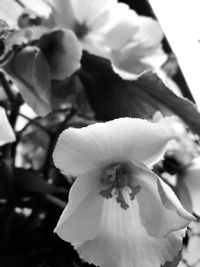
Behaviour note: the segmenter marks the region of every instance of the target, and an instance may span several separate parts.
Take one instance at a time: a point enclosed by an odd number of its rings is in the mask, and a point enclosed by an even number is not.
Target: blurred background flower
[[[8,143],[14,142],[15,140],[15,134],[8,120],[5,109],[2,107],[0,107],[0,146],[4,145]]]

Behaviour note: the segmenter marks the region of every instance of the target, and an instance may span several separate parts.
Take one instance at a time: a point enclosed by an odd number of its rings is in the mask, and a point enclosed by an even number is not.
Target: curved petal
[[[135,201],[129,202],[130,208],[126,210],[122,209],[116,202],[114,198],[108,200],[104,200],[103,216],[99,235],[93,240],[77,244],[74,245],[78,252],[80,257],[91,264],[92,263],[97,266],[106,267],[139,267],[143,266],[148,267],[159,267],[167,261],[171,261],[178,253],[181,248],[182,242],[182,238],[184,234],[183,230],[171,233],[164,238],[155,238],[148,235],[140,222],[138,207],[136,201]],[[129,201],[128,193],[123,194]]]
[[[131,169],[132,167],[133,179],[134,183],[140,185],[142,189],[139,194],[137,194],[136,198],[138,202],[139,210],[142,223],[149,234],[156,237],[164,237],[169,233],[173,231],[179,230],[185,227],[193,220],[195,220],[195,218],[183,208],[181,204],[175,194],[169,186],[165,183],[155,174],[150,170],[141,164],[139,165],[132,164]]]
[[[107,166],[114,163],[126,162],[133,160],[144,162],[146,164],[152,164],[161,158],[164,152],[165,146],[172,137],[170,132],[168,132],[157,124],[151,123],[146,120],[130,118],[122,118],[104,123],[98,123],[79,129],[73,129],[73,128],[65,130],[59,137],[53,156],[55,165],[65,173],[77,176],[90,170]]]
[[[138,29],[138,26],[134,24],[131,24],[130,21],[129,22],[128,19],[126,21],[122,21],[113,27],[104,35],[102,43],[103,45],[108,47],[111,49],[121,49],[135,33]]]
[[[179,88],[178,84],[176,84],[174,80],[169,76],[168,75],[164,70],[160,68],[161,69],[157,70],[157,74],[159,77],[167,87],[168,88],[176,95],[180,97],[183,97],[183,95],[180,88]],[[164,55],[166,56],[165,63],[167,60],[167,55]],[[164,63],[160,64],[160,63],[159,61],[160,66]],[[164,56],[163,58],[164,61]]]
[[[13,130],[7,118],[5,110],[3,107],[0,107],[0,146],[5,145],[7,143],[14,142],[15,140],[15,135]]]
[[[58,27],[63,28],[72,29],[76,21],[76,17],[72,6],[74,0],[43,0],[50,6],[52,15],[51,13],[52,18],[55,22],[55,25]]]
[[[150,68],[153,69],[155,71],[159,71],[161,67],[167,60],[167,55],[162,48],[163,47],[159,44],[158,46],[151,48],[146,48],[144,51],[144,55],[140,62],[142,62],[152,67]]]
[[[111,51],[110,55],[113,67],[115,72],[119,74],[123,79],[130,80],[134,80],[149,70],[158,71],[161,66],[166,62],[167,58],[167,56],[162,49],[160,45],[155,47],[144,47],[139,44],[137,44],[137,45],[133,43],[133,45],[128,46],[120,50],[115,50]]]
[[[193,208],[192,201],[187,185],[185,183],[182,175],[178,175],[177,179],[177,183],[176,188],[177,195],[181,203],[186,210],[191,213],[193,212]],[[200,203],[198,202],[197,202],[198,204]]]
[[[46,57],[48,61],[51,71],[52,79],[61,80],[71,76],[72,74],[80,68],[80,62],[82,54],[82,48],[79,42],[74,33],[70,30],[66,30],[60,29],[62,30],[56,30],[46,34],[42,36],[39,42],[40,49],[42,50]]]
[[[117,3],[119,4],[115,5],[109,13],[108,18],[107,16],[107,21],[103,28],[98,30],[103,31],[105,31],[104,32],[102,40],[102,44],[105,46],[109,47],[111,49],[120,49],[124,47],[133,37],[138,31],[139,29],[139,17],[135,11],[130,9],[129,6],[123,3]]]
[[[114,72],[116,73],[122,78],[126,80],[135,80],[137,79],[146,72],[150,70],[151,68],[149,65],[144,62],[142,62],[143,56],[143,52],[139,46],[135,46],[135,47],[129,49],[115,50],[111,51],[110,54],[112,65]]]
[[[163,33],[159,24],[157,21],[149,17],[141,16],[139,17],[140,23],[140,29],[135,37],[135,39],[141,46],[148,47],[153,47],[159,45],[163,38]]]
[[[86,173],[76,179],[70,191],[69,196],[69,201],[61,216],[57,225],[54,231],[64,240],[70,242],[81,242],[95,238],[97,236],[101,220],[103,203],[103,199],[99,193],[101,188],[99,187],[98,180],[100,179],[101,171],[96,170],[91,172]]]
[[[192,203],[192,210],[198,215],[200,215],[200,158],[195,158],[192,163],[184,172],[181,177],[183,180],[189,191],[189,193]]]
[[[91,23],[92,25],[92,21],[96,19],[97,17],[107,10],[109,10],[111,9],[113,5],[117,4],[117,0],[84,0],[84,5],[82,4],[82,0],[73,0],[71,1],[73,8],[74,12],[79,23],[86,23],[89,27]]]
[[[138,16],[137,22],[138,28],[137,32],[133,36],[131,41],[130,39],[126,46],[121,49],[111,51],[111,59],[113,66],[115,72],[119,74],[123,78],[129,80],[133,80],[138,78],[139,76],[152,69],[154,72],[163,65],[167,58],[167,56],[162,49],[161,45],[161,41],[163,37],[163,34],[159,25],[158,22],[150,18],[142,16]]]

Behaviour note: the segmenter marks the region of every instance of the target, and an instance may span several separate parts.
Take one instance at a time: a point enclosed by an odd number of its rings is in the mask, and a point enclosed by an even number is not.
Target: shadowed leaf
[[[190,127],[193,132],[200,134],[200,114],[197,110],[192,102],[183,98],[178,97],[170,90],[166,87],[162,81],[158,78],[156,74],[148,73],[144,75],[136,81],[129,81],[121,79],[118,75],[113,72],[110,63],[105,59],[85,53],[82,60],[82,64],[83,68],[80,72],[80,76],[85,88],[90,103],[96,114],[96,119],[105,121],[120,117],[139,117],[148,119],[152,119],[153,114],[158,110],[159,110],[165,114],[176,114]]]

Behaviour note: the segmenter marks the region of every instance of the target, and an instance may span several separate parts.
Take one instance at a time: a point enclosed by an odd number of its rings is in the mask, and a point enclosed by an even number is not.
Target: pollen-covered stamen
[[[117,203],[119,203],[121,207],[122,208],[126,210],[129,206],[126,202],[123,195],[123,189],[128,188],[130,192],[129,194],[130,198],[130,200],[134,200],[135,196],[135,195],[139,193],[141,189],[140,185],[133,186],[133,185],[126,169],[125,165],[121,164],[117,164],[117,165],[112,166],[107,169],[104,174],[102,178],[101,176],[100,182],[104,185],[109,186],[105,189],[100,191],[100,195],[107,199],[113,197],[113,194],[117,195],[116,198]]]

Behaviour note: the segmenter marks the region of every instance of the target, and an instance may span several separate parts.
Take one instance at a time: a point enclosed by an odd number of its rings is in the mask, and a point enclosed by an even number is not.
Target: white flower
[[[16,141],[15,140],[15,135],[6,115],[5,109],[2,107],[0,107],[0,146],[4,145],[8,143]]]
[[[181,173],[179,174],[178,179],[177,187],[178,187],[179,194],[181,194],[182,199],[187,205],[189,207],[191,206],[193,212],[200,216],[200,157],[198,157],[193,159],[189,165],[185,167]]]
[[[162,157],[167,143],[173,136],[158,125],[142,119],[122,118],[104,123],[99,123],[79,129],[72,128],[64,131],[59,138],[53,156],[55,165],[65,174],[70,174],[78,177],[75,181],[70,191],[68,204],[63,212],[57,225],[55,231],[61,238],[71,243],[77,250],[81,258],[90,263],[104,267],[159,267],[167,261],[171,261],[181,248],[182,238],[184,234],[183,230],[194,218],[183,208],[173,192],[167,185],[146,166],[154,163]]]
[[[47,6],[51,8],[52,11],[48,19],[44,23],[49,25],[49,27],[58,27],[71,29],[75,33],[82,45],[83,49],[93,54],[107,58],[111,61],[114,71],[118,73],[123,79],[135,79],[148,70],[157,70],[166,61],[167,57],[163,51],[161,45],[163,34],[159,25],[158,22],[148,17],[138,15],[135,11],[130,9],[128,5],[120,3],[116,0],[83,0],[56,0],[44,0]]]
[[[178,172],[176,182],[177,192],[180,199],[185,208],[189,211],[193,211],[200,216],[200,165],[199,148],[195,141],[195,137],[187,131],[186,126],[177,116],[171,116],[163,117],[160,112],[156,112],[153,117],[153,121],[158,123],[170,131],[174,135],[175,139],[168,147],[167,151],[167,155],[175,159],[179,163],[181,170]],[[170,179],[167,181],[170,182]]]
[[[188,133],[186,129],[186,125],[184,123],[179,117],[175,115],[167,116],[163,116],[163,115],[160,111],[156,111],[153,117],[152,121],[158,123],[167,130],[171,131],[174,136],[177,139],[175,140],[180,140],[180,141],[185,138],[188,137]]]

